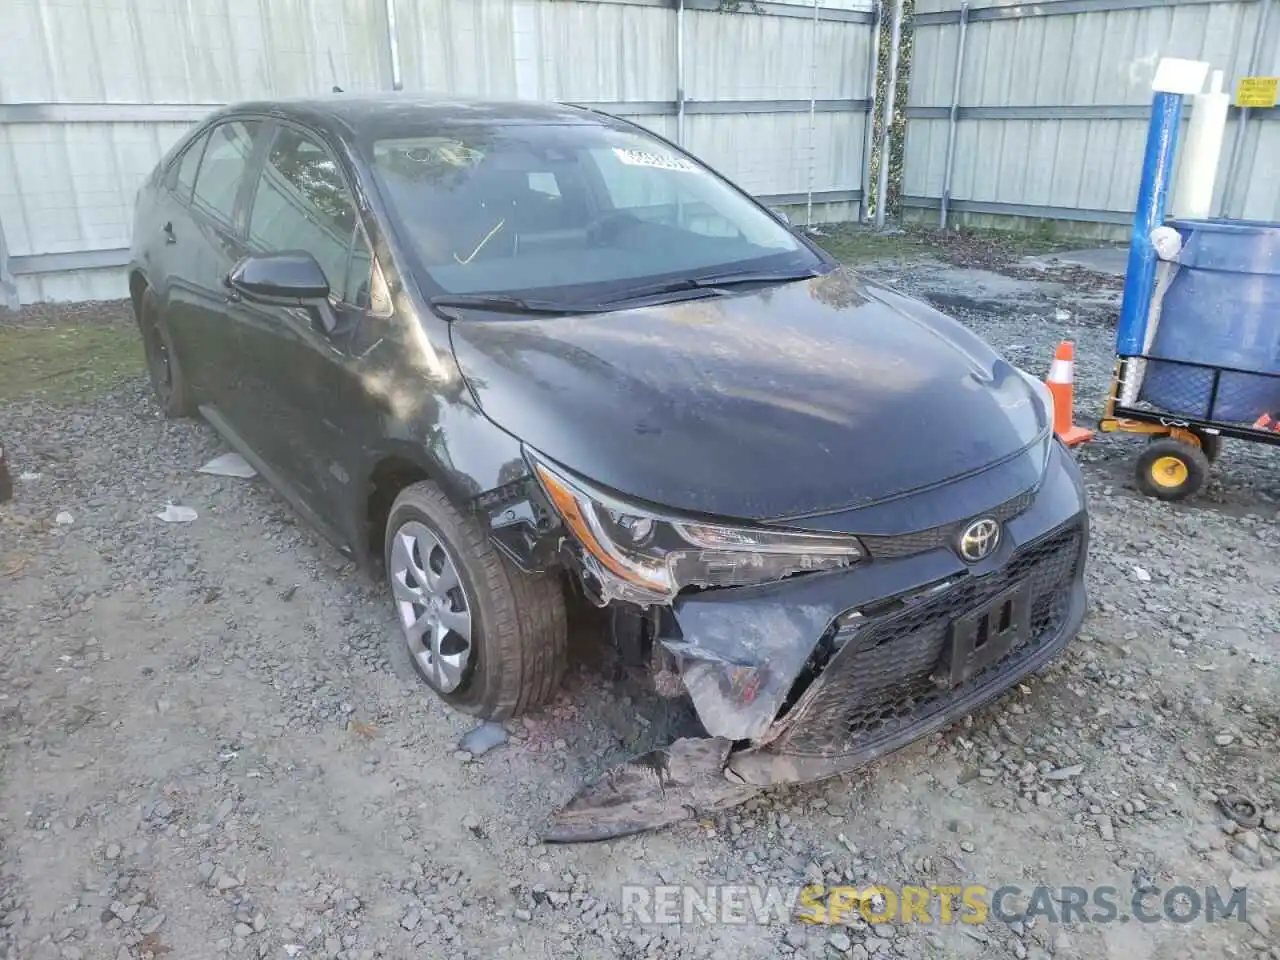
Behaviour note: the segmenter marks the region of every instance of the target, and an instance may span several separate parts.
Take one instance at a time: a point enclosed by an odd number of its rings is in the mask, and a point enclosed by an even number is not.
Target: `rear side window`
[[[230,225],[237,194],[244,178],[253,144],[253,139],[261,125],[259,121],[232,121],[220,125],[212,131],[194,182],[193,202],[196,207],[213,218]]]
[[[300,250],[310,253],[323,269],[333,294],[340,299],[350,300],[359,294],[361,278],[348,276],[348,265],[357,219],[354,201],[336,161],[328,151],[312,137],[290,127],[282,127],[271,146],[256,189],[249,227],[249,241],[252,248],[262,252]]]
[[[170,179],[170,187],[180,200],[186,201],[190,198],[196,175],[204,149],[208,139],[207,135],[202,135],[187,148],[175,164]]]

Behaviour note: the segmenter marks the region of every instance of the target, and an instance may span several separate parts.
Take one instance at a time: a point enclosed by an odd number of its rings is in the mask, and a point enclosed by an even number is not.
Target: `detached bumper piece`
[[[740,804],[759,792],[759,788],[735,783],[725,778],[723,771],[732,743],[724,738],[680,739],[671,745],[634,758],[612,769],[602,779],[583,788],[553,819],[543,841],[553,843],[588,842],[625,836],[680,822],[689,818]]]
[[[799,699],[754,747],[730,756],[726,773],[755,785],[816,780],[853,769],[941,728],[982,705],[1040,667],[1064,647],[1077,630],[1085,608],[1080,570],[1086,549],[1086,528],[1073,524],[1021,548],[1002,569],[982,578],[965,579],[897,601],[891,608],[848,614],[838,620],[832,658]]]

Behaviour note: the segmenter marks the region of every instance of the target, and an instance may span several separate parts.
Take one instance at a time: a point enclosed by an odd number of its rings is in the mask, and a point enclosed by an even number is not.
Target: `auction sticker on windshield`
[[[633,166],[639,166],[681,171],[694,171],[696,167],[690,162],[682,158],[638,150],[621,148],[614,148],[613,152],[622,163]]]

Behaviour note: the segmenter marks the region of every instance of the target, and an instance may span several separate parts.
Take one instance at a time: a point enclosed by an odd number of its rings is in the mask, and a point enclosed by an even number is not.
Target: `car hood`
[[[619,493],[673,509],[744,519],[778,519],[859,507],[969,474],[1011,457],[1046,434],[1050,414],[1030,381],[963,326],[923,304],[870,285],[841,268],[821,277],[738,294],[590,315],[544,318],[470,314],[450,325],[456,359],[486,416],[551,460]]]

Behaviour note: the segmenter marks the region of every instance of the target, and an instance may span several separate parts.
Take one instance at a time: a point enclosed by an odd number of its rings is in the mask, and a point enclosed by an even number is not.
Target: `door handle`
[[[168,244],[177,244],[177,239],[172,222],[171,221],[165,223],[162,228],[165,238],[165,242]]]

